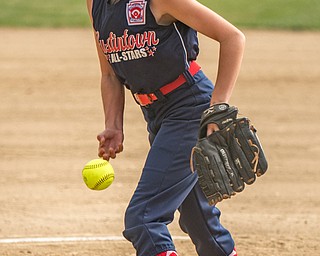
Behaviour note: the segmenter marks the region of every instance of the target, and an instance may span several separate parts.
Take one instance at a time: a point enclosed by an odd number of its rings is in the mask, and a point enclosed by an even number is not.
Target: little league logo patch
[[[144,25],[146,21],[145,14],[146,16],[146,3],[148,2],[141,0],[133,0],[128,3],[127,2],[126,12],[128,25]]]

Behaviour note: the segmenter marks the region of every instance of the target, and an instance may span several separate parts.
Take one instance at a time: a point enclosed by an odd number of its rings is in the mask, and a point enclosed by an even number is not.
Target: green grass
[[[281,29],[304,30],[308,29],[319,30],[320,28],[320,0],[241,0],[203,0],[203,3],[220,14],[228,20],[240,27]]]
[[[87,12],[85,0],[14,0],[0,0],[0,26],[5,27],[79,27],[90,26],[89,18]]]
[[[247,28],[287,29],[296,30],[320,30],[320,0],[199,0],[203,3],[217,12],[231,22],[240,27]],[[85,0],[0,0],[0,27],[86,27],[90,26],[89,19],[87,13]]]

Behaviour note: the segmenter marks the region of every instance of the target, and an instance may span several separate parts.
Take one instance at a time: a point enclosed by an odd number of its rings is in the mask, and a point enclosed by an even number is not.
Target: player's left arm
[[[210,9],[195,0],[152,0],[151,4],[151,8],[155,16],[158,23],[180,21],[204,35],[216,41],[220,44],[219,61],[218,70],[214,89],[211,100],[211,105],[218,103],[228,103],[232,94],[240,69],[244,51],[245,41],[245,36],[241,31],[222,17]],[[209,133],[212,132],[209,126]],[[216,128],[211,127],[213,131]]]
[[[222,102],[228,102],[230,98],[239,73],[244,51],[245,37],[243,33],[229,22],[213,11],[195,0],[152,0],[151,8],[157,20],[160,24],[164,18],[168,20],[168,17],[172,17],[172,22],[175,19],[180,21],[204,35],[220,43],[220,50],[218,72],[211,104]]]

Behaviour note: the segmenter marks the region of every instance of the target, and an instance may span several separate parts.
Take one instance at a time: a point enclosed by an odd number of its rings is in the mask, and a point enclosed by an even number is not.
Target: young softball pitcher
[[[243,33],[217,14],[195,0],[87,0],[87,5],[94,29],[101,70],[101,88],[105,119],[105,128],[97,137],[99,141],[98,156],[108,160],[123,151],[123,135],[124,92],[125,88],[129,89],[136,101],[140,106],[147,124],[149,135],[150,149],[138,184],[125,213],[125,228],[123,232],[124,237],[132,243],[138,256],[173,256],[178,255],[167,227],[173,220],[176,209],[180,212],[179,223],[181,228],[191,239],[199,256],[223,256],[236,255],[234,241],[229,231],[222,226],[219,220],[220,212],[216,207],[209,205],[197,182],[197,174],[190,170],[190,156],[192,147],[196,144],[201,114],[211,105],[217,103],[228,103],[237,79],[243,55],[245,40]],[[217,41],[220,45],[218,70],[215,85],[207,78],[196,61],[199,52],[197,32]],[[208,126],[208,135],[218,129],[214,124]]]

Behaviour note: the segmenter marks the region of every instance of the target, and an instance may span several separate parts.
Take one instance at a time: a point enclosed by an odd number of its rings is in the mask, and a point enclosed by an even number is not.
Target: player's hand
[[[219,129],[218,125],[214,123],[211,123],[207,125],[207,136],[208,136],[214,132],[219,130]]]
[[[97,136],[98,142],[99,140],[98,156],[108,161],[111,157],[112,159],[116,158],[116,154],[117,154],[123,151],[123,143],[124,137],[123,132],[122,130],[110,129],[107,128],[101,133]]]

